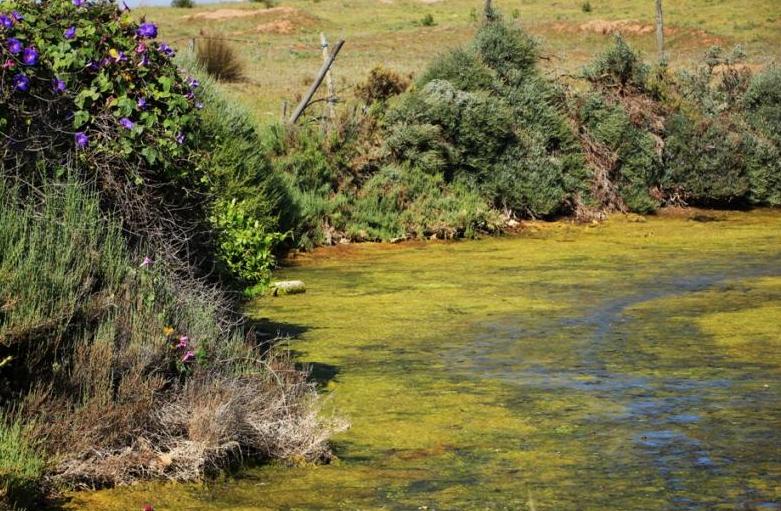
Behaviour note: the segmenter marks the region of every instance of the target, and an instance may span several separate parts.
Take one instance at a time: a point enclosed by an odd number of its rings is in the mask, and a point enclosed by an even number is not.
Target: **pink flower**
[[[181,336],[179,339],[179,344],[178,342],[177,348],[179,348],[184,349],[188,347],[189,342],[189,338],[186,336]]]
[[[182,360],[183,363],[187,363],[195,358],[195,354],[191,351],[187,351],[183,356],[181,360]]]
[[[140,266],[140,267],[145,268],[153,264],[153,260],[148,257],[144,257],[143,261]]]

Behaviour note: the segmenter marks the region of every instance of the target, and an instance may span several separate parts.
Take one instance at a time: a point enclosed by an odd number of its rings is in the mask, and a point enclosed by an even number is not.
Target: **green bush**
[[[642,91],[646,89],[650,70],[650,66],[643,62],[641,55],[636,51],[619,34],[614,37],[614,44],[596,58],[594,63],[584,69],[584,76],[594,84],[603,87],[611,87],[616,88],[620,91],[628,87]]]
[[[665,171],[663,185],[668,194],[677,197],[690,204],[701,205],[724,205],[747,200],[751,187],[748,167],[753,148],[748,134],[732,121],[727,114],[718,117],[697,119],[676,112],[668,121],[666,128],[667,134],[664,165]]]
[[[172,0],[171,5],[171,7],[178,8],[192,8],[196,5],[194,0]]]
[[[504,23],[498,18],[481,27],[470,47],[450,52],[435,60],[418,82],[418,89],[407,94],[387,113],[388,134],[386,138],[388,151],[395,160],[429,173],[442,175],[447,182],[469,181],[493,206],[524,215],[546,217],[572,208],[578,195],[584,193],[586,174],[583,155],[579,143],[566,118],[564,93],[539,76],[534,66],[538,57],[536,43],[521,31]]]
[[[450,51],[435,59],[423,73],[417,82],[418,86],[422,87],[434,80],[443,80],[447,81],[460,90],[471,92],[490,89],[494,83],[495,77],[489,68],[479,60],[473,51],[467,49],[460,48]]]
[[[630,210],[641,213],[653,212],[658,206],[658,202],[650,194],[651,188],[658,182],[661,163],[656,151],[656,143],[649,133],[634,125],[620,104],[610,104],[598,95],[591,95],[585,99],[578,112],[580,121],[595,142],[605,147],[613,156],[614,160],[609,177],[616,186],[623,201]]]
[[[538,44],[523,31],[499,20],[495,20],[486,24],[478,31],[472,44],[474,50],[484,63],[496,72],[501,79],[512,83],[516,83],[528,77],[536,74],[534,68],[539,58]]]
[[[433,16],[431,13],[427,13],[421,20],[420,23],[422,26],[429,27],[433,26],[436,24]]]
[[[391,165],[383,168],[371,178],[361,190],[350,211],[347,227],[347,234],[354,239],[386,241],[396,238],[424,238],[435,236],[439,238],[471,237],[480,232],[495,230],[500,222],[496,215],[479,193],[462,183],[446,184],[441,176],[430,174],[415,167],[400,167]]]

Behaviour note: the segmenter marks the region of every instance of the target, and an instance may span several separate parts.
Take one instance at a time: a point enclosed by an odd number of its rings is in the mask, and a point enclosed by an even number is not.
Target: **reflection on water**
[[[308,294],[258,302],[257,309],[269,324],[284,324],[301,333],[290,346],[312,365],[330,400],[328,406],[349,417],[353,428],[335,439],[336,464],[318,467],[265,467],[207,486],[147,486],[74,496],[73,509],[132,509],[151,499],[158,509],[228,510],[293,509],[781,510],[781,214],[757,212],[728,215],[726,222],[705,224],[667,217],[633,225],[616,219],[596,228],[550,224],[519,238],[399,247],[366,246],[325,252],[282,273],[307,281]]]

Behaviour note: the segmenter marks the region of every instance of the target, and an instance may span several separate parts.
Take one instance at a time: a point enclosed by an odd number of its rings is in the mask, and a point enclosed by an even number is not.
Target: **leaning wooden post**
[[[328,113],[331,120],[335,119],[335,111],[336,93],[332,73],[330,68],[326,74],[327,96],[327,103]],[[324,63],[328,61],[329,55],[329,48],[327,39],[324,33],[321,32],[320,37]]]
[[[315,80],[291,116],[289,123],[292,124],[296,123],[310,102],[312,98],[323,81],[328,71],[333,64],[338,54],[345,42],[343,39],[337,42],[329,56],[327,61],[323,64]]]
[[[484,5],[484,18],[486,22],[488,22],[493,21],[494,15],[492,4],[492,0],[485,0]]]
[[[664,26],[663,17],[662,0],[656,0],[656,32],[658,55],[659,61],[660,63],[665,61],[664,38]]]

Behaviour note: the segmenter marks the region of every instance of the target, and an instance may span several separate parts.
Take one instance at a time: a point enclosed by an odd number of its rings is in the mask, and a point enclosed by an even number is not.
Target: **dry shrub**
[[[209,37],[211,36],[203,35],[198,41],[196,48],[196,58],[198,63],[209,75],[218,80],[232,82],[243,80],[244,75],[243,64],[232,46],[224,39]]]
[[[344,428],[345,424],[335,420],[324,420],[319,415],[318,397],[314,384],[307,382],[307,373],[296,369],[287,357],[283,356],[267,362],[251,361],[258,368],[240,377],[232,377],[203,374],[192,377],[186,384],[160,392],[150,392],[148,387],[140,392],[152,401],[127,404],[135,408],[132,412],[118,403],[84,410],[72,420],[81,423],[64,426],[75,429],[70,440],[78,442],[79,449],[70,448],[68,455],[61,456],[53,479],[72,485],[97,486],[124,484],[151,477],[180,481],[191,481],[214,475],[244,459],[278,459],[294,462],[327,460],[330,455],[326,440],[333,431]],[[106,428],[116,427],[131,436],[106,445]],[[124,414],[145,420],[132,424],[119,424]],[[100,429],[93,438],[81,441],[76,438],[96,427]]]
[[[410,79],[384,67],[378,66],[371,70],[367,80],[356,87],[356,96],[368,105],[378,102],[383,102],[394,96],[398,95],[406,91],[410,84]]]

